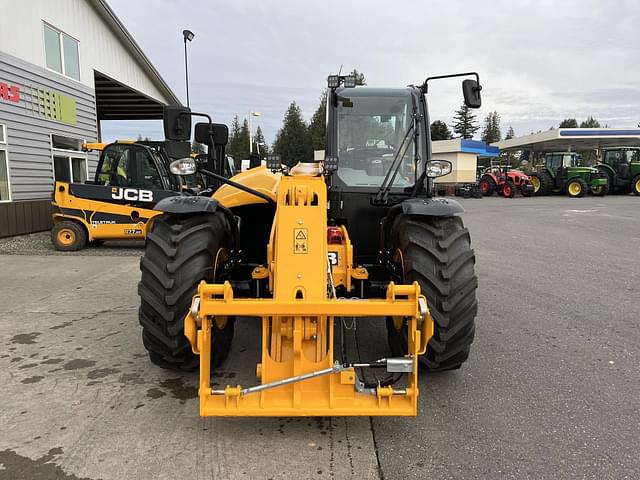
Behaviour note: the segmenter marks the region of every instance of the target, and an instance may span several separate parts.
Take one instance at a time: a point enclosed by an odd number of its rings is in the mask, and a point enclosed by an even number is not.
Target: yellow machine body
[[[163,212],[114,203],[106,201],[94,200],[77,197],[70,193],[69,183],[56,181],[54,195],[52,202],[53,220],[54,224],[62,220],[72,220],[83,225],[87,232],[87,241],[102,240],[137,240],[144,239],[153,218]]]
[[[201,416],[339,416],[416,415],[418,391],[418,356],[424,352],[433,332],[433,323],[417,282],[410,285],[389,284],[385,299],[343,299],[331,294],[332,288],[342,284],[350,292],[354,287],[354,281],[367,279],[367,270],[352,266],[353,252],[346,229],[342,226],[343,242],[328,245],[327,234],[326,184],[320,176],[289,176],[274,178],[271,187],[265,180],[268,176],[263,168],[243,173],[242,183],[258,182],[254,187],[274,194],[277,206],[267,249],[267,265],[254,269],[253,278],[267,278],[272,298],[249,299],[235,298],[231,283],[215,284],[201,283],[185,321],[185,333],[195,353],[200,355],[199,399]],[[408,350],[405,357],[412,366],[405,385],[397,390],[393,386],[362,389],[355,369],[336,363],[334,357],[334,323],[345,317],[356,317],[375,322],[388,316],[407,323]],[[255,371],[261,383],[253,387],[229,385],[219,391],[211,388],[211,345],[212,325],[216,318],[226,316],[249,317],[243,321],[262,321],[262,355]],[[214,196],[227,206],[242,204],[249,199],[223,186]],[[340,260],[331,268],[328,260],[328,252],[335,252]]]
[[[139,240],[144,239],[152,224],[153,218],[163,212],[156,210],[137,207],[130,204],[120,204],[105,200],[88,199],[75,196],[70,192],[69,184],[65,182],[56,182],[54,188],[54,194],[52,202],[52,215],[54,224],[62,220],[71,220],[79,223],[87,230],[87,241],[102,240]],[[270,196],[275,200],[276,193],[281,175],[273,173],[262,166],[234,175],[233,180],[246,185]],[[216,191],[214,198],[227,208],[256,203],[256,197],[228,185],[224,185]],[[98,148],[97,144],[91,144],[93,148]]]

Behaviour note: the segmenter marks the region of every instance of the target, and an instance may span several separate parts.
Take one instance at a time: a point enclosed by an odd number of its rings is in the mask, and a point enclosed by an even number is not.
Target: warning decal
[[[304,228],[298,228],[294,230],[294,254],[304,254],[308,253],[308,229]]]

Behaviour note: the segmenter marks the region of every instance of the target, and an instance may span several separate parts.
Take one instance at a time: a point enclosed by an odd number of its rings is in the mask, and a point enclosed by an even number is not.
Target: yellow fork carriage
[[[344,241],[338,245],[327,245],[326,186],[322,177],[295,176],[282,178],[277,192],[277,208],[270,236],[267,267],[254,269],[253,278],[267,278],[273,297],[256,299],[235,298],[231,283],[211,284],[201,282],[184,323],[184,330],[194,353],[200,356],[199,398],[201,416],[314,416],[337,415],[365,416],[378,415],[416,415],[418,391],[418,356],[424,353],[433,332],[433,322],[418,283],[399,285],[389,282],[384,299],[343,299],[335,297],[335,287],[339,284],[351,291],[355,280],[367,279],[366,269],[353,267],[351,246],[346,230],[342,227]],[[254,386],[229,385],[222,389],[211,388],[212,323],[230,316],[260,318],[262,322],[262,357],[255,370],[261,383]],[[334,359],[334,333],[336,321],[343,317],[367,317],[372,321],[393,316],[399,323],[407,319],[408,350],[404,357],[380,359],[369,363],[343,364]],[[408,375],[403,387],[365,385],[357,373],[357,368],[384,368],[388,372]],[[332,250],[344,261],[333,268],[327,258]]]

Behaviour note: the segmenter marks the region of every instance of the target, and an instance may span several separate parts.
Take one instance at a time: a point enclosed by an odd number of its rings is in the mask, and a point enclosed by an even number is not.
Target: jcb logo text
[[[153,192],[148,190],[140,190],[128,188],[112,188],[112,198],[116,200],[137,201],[145,202],[149,202],[153,201]]]

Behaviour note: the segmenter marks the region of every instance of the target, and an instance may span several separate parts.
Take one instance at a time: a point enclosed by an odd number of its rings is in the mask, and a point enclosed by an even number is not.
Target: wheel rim
[[[505,196],[511,196],[512,192],[512,190],[510,186],[506,185],[503,188],[503,192]]]
[[[536,177],[532,177],[531,180],[531,184],[532,184],[534,189],[534,193],[537,193],[540,189],[540,182],[538,178]]]
[[[640,177],[635,183],[635,189],[636,193],[639,193],[640,195]]]
[[[488,186],[488,182],[484,181],[481,181],[480,184],[480,190],[482,193],[486,193],[487,192],[489,188]]]
[[[574,182],[569,185],[568,190],[569,194],[573,196],[575,196],[580,194],[582,189],[581,188],[580,184],[576,182]]]
[[[602,192],[603,188],[603,186],[594,186],[596,187],[592,187],[592,192],[595,194],[600,194]]]
[[[66,246],[71,246],[75,241],[76,237],[74,231],[69,228],[62,228],[57,235],[57,239],[60,244]]]

